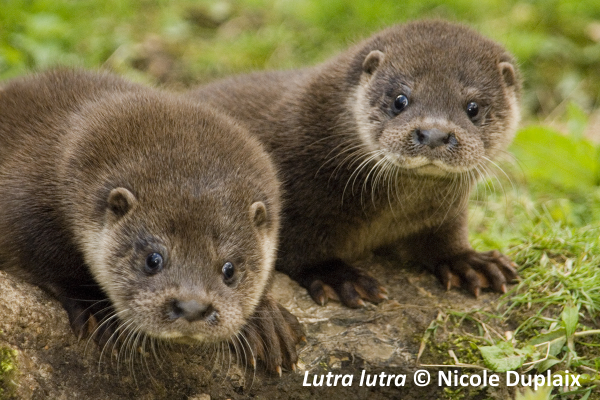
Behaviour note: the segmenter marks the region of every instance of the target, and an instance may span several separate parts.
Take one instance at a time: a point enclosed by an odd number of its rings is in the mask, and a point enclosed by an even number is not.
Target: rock
[[[206,349],[183,345],[162,345],[146,353],[99,349],[94,342],[87,340],[78,341],[70,329],[66,313],[59,303],[39,289],[0,271],[0,348],[16,349],[18,367],[16,397],[26,399],[108,399],[184,399],[201,400],[230,398],[303,399],[325,394],[327,398],[354,398],[385,399],[402,395],[403,399],[439,398],[440,388],[434,387],[421,388],[411,385],[399,389],[395,387],[359,387],[358,382],[362,369],[372,374],[380,372],[409,374],[418,368],[415,362],[421,336],[440,309],[459,307],[464,310],[481,305],[498,297],[487,292],[477,301],[461,290],[445,291],[432,275],[418,270],[393,266],[399,261],[374,258],[359,264],[386,284],[390,299],[378,305],[370,304],[359,310],[348,309],[333,301],[324,307],[314,304],[304,289],[284,275],[277,273],[273,289],[273,295],[305,324],[308,343],[300,349],[300,360],[297,373],[285,372],[281,378],[238,364],[225,346],[210,346]],[[303,388],[304,374],[325,374],[329,371],[339,374],[354,374],[353,387]]]

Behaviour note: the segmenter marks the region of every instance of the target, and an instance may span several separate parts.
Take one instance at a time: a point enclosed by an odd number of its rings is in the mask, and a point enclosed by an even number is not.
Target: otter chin
[[[391,27],[370,37],[320,65],[300,70],[256,73],[215,82],[192,90],[188,95],[200,102],[207,102],[227,113],[255,134],[271,155],[282,176],[284,196],[281,237],[276,267],[301,283],[317,303],[324,304],[330,299],[338,299],[350,307],[361,307],[365,301],[379,302],[387,297],[385,290],[376,279],[355,268],[352,263],[379,248],[395,248],[406,261],[415,261],[435,273],[445,287],[462,286],[476,295],[486,286],[502,293],[516,276],[515,264],[497,251],[477,252],[468,244],[467,207],[469,196],[478,178],[486,173],[512,140],[519,120],[520,79],[514,58],[499,44],[462,25],[435,20],[419,21]]]
[[[242,127],[221,113],[175,94],[135,85],[110,74],[67,70],[56,70],[10,81],[1,88],[0,103],[0,268],[36,284],[57,298],[66,310],[73,330],[80,338],[91,335],[100,343],[124,341],[129,346],[142,335],[160,339],[204,343],[228,341],[237,349],[242,343],[250,348],[247,354],[260,355],[269,370],[280,372],[282,367],[294,368],[297,358],[295,347],[303,333],[297,320],[270,297],[269,292],[278,239],[280,204],[278,174],[261,144]]]

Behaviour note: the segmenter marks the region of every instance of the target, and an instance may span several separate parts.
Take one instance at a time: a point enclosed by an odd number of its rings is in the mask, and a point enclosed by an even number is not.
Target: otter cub
[[[384,289],[373,279],[350,265],[352,261],[377,248],[394,246],[407,259],[415,260],[431,268],[445,286],[460,285],[478,295],[481,287],[491,286],[496,291],[506,292],[506,283],[516,277],[515,265],[497,251],[481,253],[473,251],[467,236],[467,204],[470,192],[479,177],[512,140],[519,118],[520,82],[513,58],[498,44],[463,26],[441,21],[420,21],[392,27],[377,34],[329,61],[316,67],[286,72],[257,73],[216,82],[193,90],[189,96],[219,107],[255,133],[273,157],[282,174],[284,191],[281,238],[276,267],[301,283],[318,304],[337,297],[349,307],[361,306],[364,299],[377,302],[386,297]]]
[[[67,311],[73,331],[81,337],[92,333],[99,342],[124,338],[130,343],[141,334],[163,339],[202,343],[228,340],[235,347],[246,343],[254,356],[260,356],[269,370],[281,372],[281,365],[293,368],[297,360],[295,346],[303,332],[297,320],[268,295],[276,249],[280,209],[277,174],[262,146],[243,129],[221,115],[179,96],[135,85],[108,74],[59,70],[10,81],[0,91],[0,267],[38,285],[56,297]]]

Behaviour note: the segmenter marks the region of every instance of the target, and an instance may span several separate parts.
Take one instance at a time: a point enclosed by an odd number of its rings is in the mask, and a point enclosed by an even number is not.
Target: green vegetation
[[[490,170],[491,175],[473,198],[471,217],[472,242],[480,249],[501,248],[519,264],[521,280],[503,299],[498,309],[461,314],[449,310],[434,322],[424,337],[429,349],[437,349],[446,362],[483,366],[498,370],[517,368],[521,371],[565,370],[589,374],[579,398],[594,398],[593,386],[599,384],[600,350],[597,330],[600,305],[600,177],[600,113],[600,3],[596,0],[527,0],[458,0],[451,4],[429,0],[330,0],[177,0],[112,0],[85,2],[67,0],[0,1],[0,80],[58,64],[76,65],[90,68],[107,67],[138,81],[183,87],[233,73],[266,68],[291,68],[317,63],[369,34],[391,24],[418,18],[442,18],[464,22],[506,45],[518,58],[525,82],[523,127],[515,138],[509,159]],[[9,353],[0,353],[0,389],[9,376],[4,361]],[[435,341],[441,326],[448,328],[451,341]],[[524,393],[522,398],[548,398],[547,394]],[[514,326],[510,332],[501,332],[497,326]]]
[[[14,391],[17,385],[15,381],[17,373],[16,360],[17,355],[16,351],[5,347],[0,347],[0,399],[8,399],[14,395]]]

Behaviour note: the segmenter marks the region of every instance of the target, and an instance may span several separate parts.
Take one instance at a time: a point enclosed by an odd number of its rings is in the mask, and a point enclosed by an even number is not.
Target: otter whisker
[[[104,320],[96,329],[94,333],[98,332],[102,328],[111,324],[118,324],[119,318],[119,314],[127,313],[130,309],[125,309],[114,313]],[[99,360],[99,365],[100,365],[104,352],[107,346],[111,343],[112,339],[118,328],[118,326],[113,333],[109,336],[104,344],[103,348],[101,350]]]
[[[498,170],[506,177],[510,184],[513,192],[516,191],[514,183],[510,176],[506,173],[502,167],[492,160],[487,157],[484,156],[483,159],[493,166]],[[496,175],[496,179],[502,188],[502,184]],[[491,170],[487,170],[490,171],[491,173]]]
[[[113,345],[113,348],[119,344],[117,343],[121,343],[117,352],[117,361],[116,359],[117,367],[117,373],[119,373],[121,362],[121,357],[122,353],[127,351],[128,339],[133,331],[129,327],[135,326],[135,322],[132,318],[128,321],[123,321],[123,324],[116,328],[120,331]],[[121,336],[125,335],[125,339],[121,340]]]
[[[391,194],[394,189],[397,194],[397,188],[392,187],[397,183],[396,175],[397,177],[396,167],[393,162],[389,161],[385,156],[386,162],[386,172],[384,181],[384,185],[386,185],[386,191],[388,202],[393,218],[396,219],[395,207],[392,201],[392,196]]]
[[[231,339],[235,343],[239,343],[239,350],[237,344],[235,346],[236,358],[239,364],[243,359],[244,370],[243,372],[244,382],[245,385],[245,378],[247,374],[247,370],[248,360],[244,345],[239,338],[238,334],[234,334]]]
[[[221,366],[221,342],[217,342],[219,343],[212,343],[213,347],[213,351],[215,356],[213,362],[212,369],[211,367],[211,372],[213,372],[217,370],[217,365]]]
[[[324,161],[317,171],[316,176],[321,169],[326,165],[331,162],[332,162],[337,158],[352,150],[365,148],[362,143],[356,143],[357,140],[349,139],[339,143],[335,146],[328,152],[324,158]],[[344,148],[340,151],[336,152],[340,147]],[[334,152],[334,156],[330,155]]]
[[[355,170],[351,174],[346,185],[347,186],[354,177],[351,189],[354,194],[354,187],[356,180],[364,169],[368,166],[370,162],[380,156],[381,152],[377,150],[369,153],[368,155]],[[342,203],[345,193],[346,187],[345,186],[342,196]],[[363,199],[361,193],[361,205]]]
[[[141,355],[142,365],[146,367],[145,368],[151,381],[153,382],[155,381],[151,371],[147,354],[146,349],[147,342],[151,343],[152,339],[149,335],[146,334],[142,331],[140,331],[141,339],[142,337],[140,348],[141,346]]]
[[[365,148],[361,145],[357,145],[350,148],[346,151],[351,151],[351,153],[345,155],[345,156],[336,166],[330,175],[329,180],[330,181],[339,173],[346,163],[348,163],[347,168],[351,169],[354,164],[362,157],[368,153]],[[345,154],[339,154],[340,156]],[[333,161],[333,158],[330,160]]]
[[[251,386],[251,389],[255,380],[257,365],[256,367],[257,360],[255,355],[250,344],[243,331],[240,331],[238,334],[244,341],[249,351],[252,358],[253,368],[253,374]]]
[[[238,349],[238,344],[234,337],[231,337],[228,343],[229,345],[230,351],[233,350],[233,353],[235,361],[239,363],[242,357],[240,349]]]
[[[367,174],[364,180],[363,185],[363,192],[361,192],[361,204],[363,200],[362,194],[367,188],[368,182],[370,177],[373,176],[371,187],[371,199],[374,207],[376,207],[375,196],[374,192],[376,185],[376,181],[375,179],[378,174],[378,171],[381,165],[381,164],[385,162],[385,158],[382,158],[376,162],[371,168]],[[383,154],[380,151],[378,155]]]
[[[155,361],[159,368],[162,368],[163,359],[161,358],[156,349],[156,343],[158,339],[154,338],[153,336],[149,336],[150,340],[150,348],[153,355]]]
[[[145,361],[145,352],[142,344],[144,336],[144,332],[138,327],[135,327],[136,333],[132,344],[133,346],[132,350],[133,354],[132,359],[130,363],[132,370],[136,371],[135,370],[136,362],[136,356],[139,358],[142,369]]]

